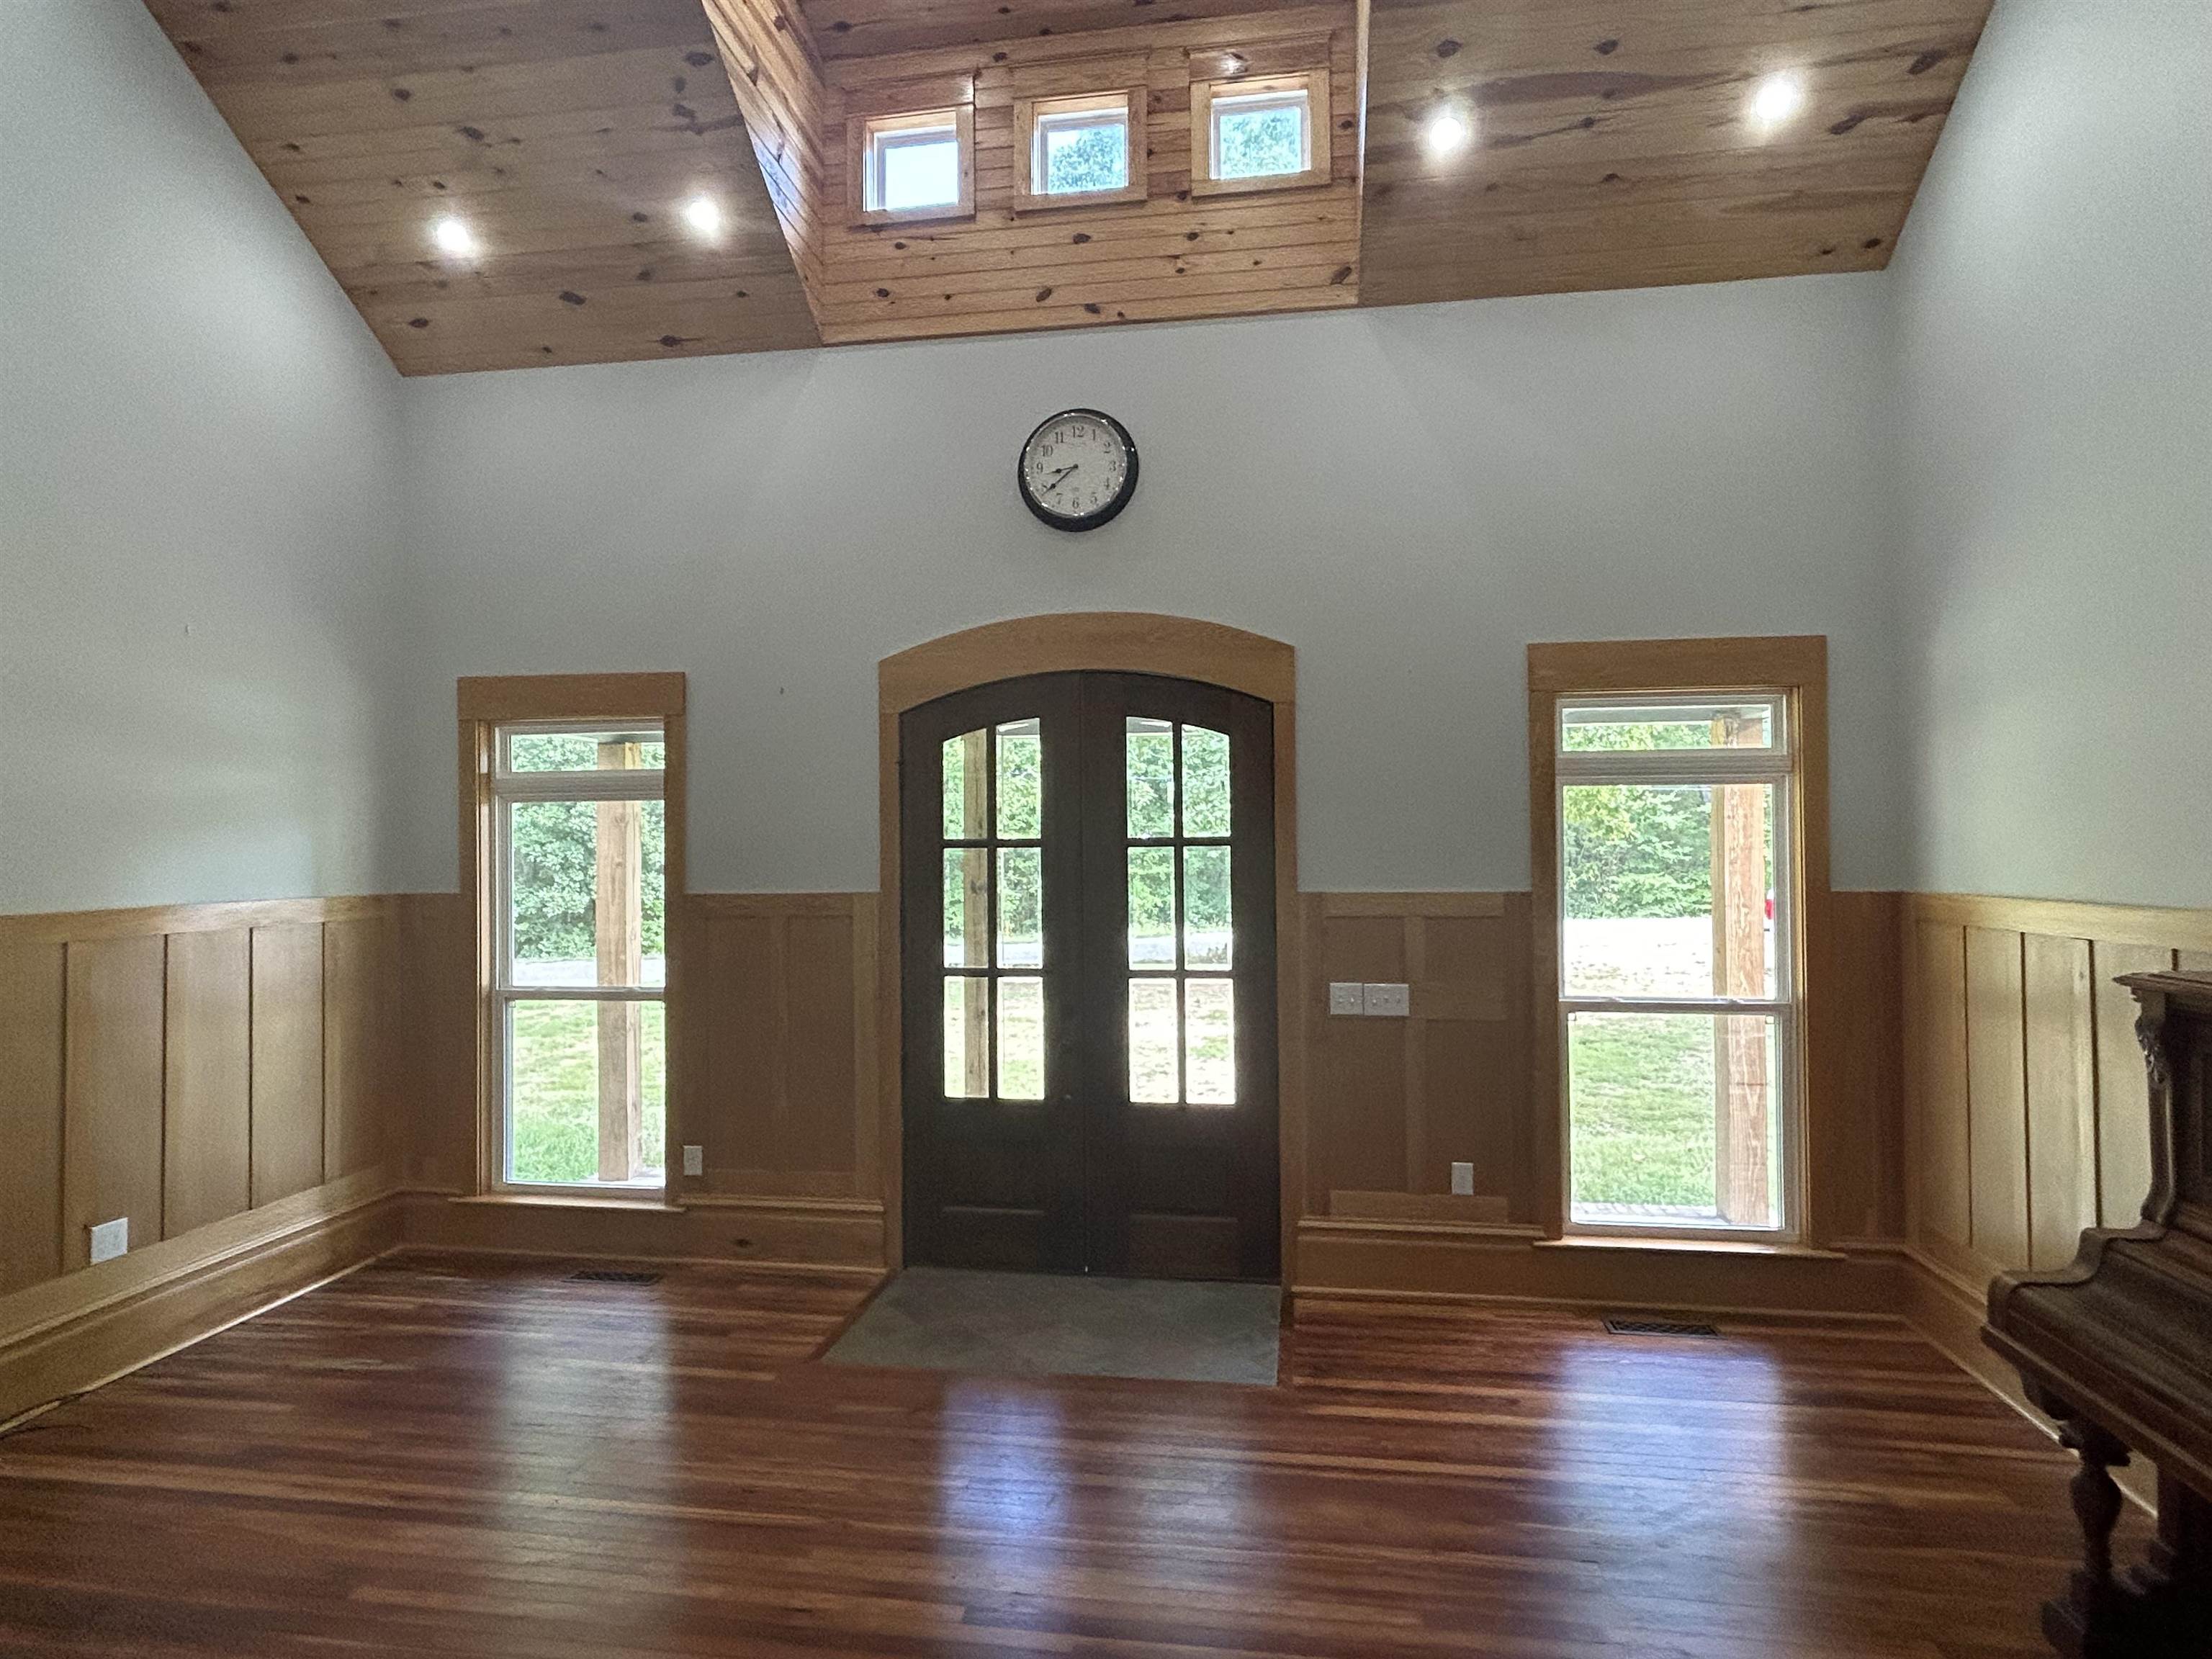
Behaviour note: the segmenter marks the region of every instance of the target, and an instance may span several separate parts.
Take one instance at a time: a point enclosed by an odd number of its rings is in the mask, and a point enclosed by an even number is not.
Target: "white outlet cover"
[[[699,1176],[703,1175],[703,1146],[697,1145],[684,1145],[682,1150],[683,1172],[685,1176]]]
[[[1455,1195],[1472,1195],[1474,1192],[1474,1167],[1472,1163],[1455,1161],[1450,1165],[1450,1192]]]
[[[1329,987],[1329,1013],[1334,1016],[1359,1016],[1367,1012],[1364,1001],[1364,986],[1358,982],[1330,982]]]
[[[1364,986],[1364,1012],[1370,1017],[1407,1017],[1410,1010],[1409,985],[1402,982],[1370,983]]]
[[[129,1249],[129,1223],[127,1216],[94,1224],[89,1228],[90,1237],[89,1261],[95,1264],[123,1255]]]

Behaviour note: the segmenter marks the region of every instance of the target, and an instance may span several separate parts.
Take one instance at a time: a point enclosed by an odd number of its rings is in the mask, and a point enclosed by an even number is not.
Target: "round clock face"
[[[1097,528],[1117,516],[1134,492],[1139,468],[1137,451],[1126,428],[1112,417],[1093,410],[1075,409],[1054,415],[1038,426],[1024,444],[1018,460],[1018,480],[1024,501],[1039,520],[1054,527],[1073,532]]]

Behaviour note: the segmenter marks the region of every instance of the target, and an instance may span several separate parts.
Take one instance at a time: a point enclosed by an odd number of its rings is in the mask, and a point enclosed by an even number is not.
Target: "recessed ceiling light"
[[[1455,153],[1465,147],[1474,136],[1471,117],[1458,107],[1448,105],[1436,109],[1427,118],[1422,129],[1422,142],[1431,156],[1440,157]]]
[[[1784,72],[1769,76],[1759,82],[1751,99],[1750,112],[1753,121],[1762,128],[1771,129],[1790,120],[1804,108],[1807,94],[1803,81],[1794,73]]]
[[[467,224],[459,218],[449,216],[438,220],[432,228],[432,236],[436,247],[447,255],[463,258],[475,254],[479,247],[476,237]]]
[[[720,204],[712,197],[702,194],[688,201],[681,210],[682,216],[688,226],[699,235],[711,239],[720,234],[723,226],[723,214]]]

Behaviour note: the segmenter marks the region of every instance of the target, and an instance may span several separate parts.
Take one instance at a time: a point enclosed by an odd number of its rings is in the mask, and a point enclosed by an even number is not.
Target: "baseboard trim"
[[[1618,1244],[1601,1249],[1558,1248],[1524,1228],[1330,1218],[1299,1223],[1294,1293],[1314,1297],[1371,1295],[1419,1299],[1482,1300],[1772,1315],[1894,1316],[1900,1298],[1899,1257],[1888,1250],[1702,1250]]]
[[[400,1207],[384,1170],[377,1169],[222,1221],[116,1260],[25,1288],[0,1301],[0,1420],[11,1422],[57,1400],[98,1387],[374,1260],[399,1243]]]
[[[750,1264],[785,1270],[880,1273],[885,1264],[883,1206],[874,1200],[728,1196],[666,1207],[488,1205],[439,1194],[411,1191],[405,1198],[403,1237],[409,1249],[532,1256]]]
[[[2057,1426],[2028,1402],[2017,1374],[1979,1338],[1985,1318],[1985,1288],[1910,1247],[1905,1251],[1905,1319],[1932,1345],[2056,1443]],[[2145,1512],[2156,1515],[2156,1468],[2139,1459],[2113,1472],[2116,1483]]]

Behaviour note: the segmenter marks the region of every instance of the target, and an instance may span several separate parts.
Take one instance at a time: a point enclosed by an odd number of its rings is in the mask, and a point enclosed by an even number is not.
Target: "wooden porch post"
[[[1763,996],[1766,981],[1766,904],[1767,787],[1762,784],[1715,787],[1711,818],[1714,990],[1720,996]],[[1718,1022],[1716,1037],[1716,1195],[1719,1215],[1727,1223],[1760,1226],[1772,1224],[1769,1091],[1764,1021],[1729,1018]],[[1713,740],[1723,746],[1758,746],[1767,741],[1762,723],[1723,714],[1713,719]]]
[[[598,982],[602,986],[635,986],[641,981],[642,951],[642,805],[635,800],[597,803],[595,891]],[[636,1176],[642,1152],[641,1024],[637,1003],[603,1002],[598,1005],[599,1179],[625,1182]],[[616,740],[598,744],[599,769],[635,769],[642,763],[639,744]]]

